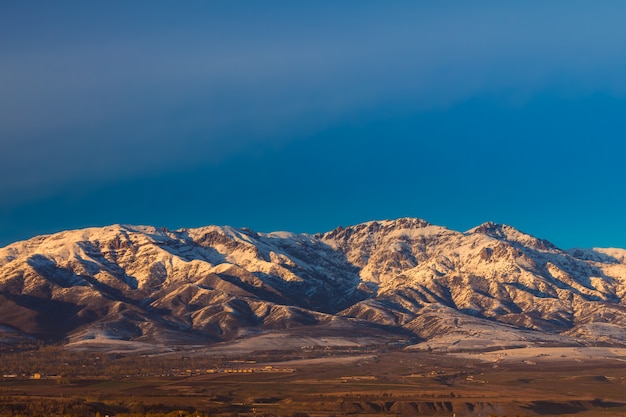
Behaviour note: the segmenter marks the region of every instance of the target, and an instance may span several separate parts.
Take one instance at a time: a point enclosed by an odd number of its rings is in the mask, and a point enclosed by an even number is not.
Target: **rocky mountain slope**
[[[509,226],[487,223],[463,233],[436,226],[419,219],[404,219],[370,222],[315,235],[294,234],[285,232],[264,234],[245,229],[213,226],[173,231],[158,228],[120,225],[64,232],[19,242],[0,249],[0,342],[8,343],[20,335],[76,340],[100,337],[161,343],[207,343],[257,337],[267,334],[305,334],[309,337],[339,335],[345,338],[412,342],[422,348],[468,349],[507,345],[552,344],[626,344],[626,249],[561,250],[548,242],[523,233]]]

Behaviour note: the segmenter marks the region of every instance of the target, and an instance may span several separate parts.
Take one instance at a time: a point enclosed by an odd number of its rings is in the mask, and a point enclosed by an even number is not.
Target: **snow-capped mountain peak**
[[[562,251],[550,243],[505,225],[488,222],[463,233],[410,217],[394,220],[373,221],[313,235],[286,232],[258,233],[249,229],[219,226],[174,230],[149,226],[116,225],[63,232],[14,243],[0,250],[0,324],[29,334],[62,337],[80,337],[98,329],[113,337],[158,341],[170,337],[203,339],[207,342],[302,326],[314,328],[367,326],[382,332],[430,340],[452,330],[449,320],[478,328],[498,329],[508,336],[547,338],[579,343],[599,337],[606,343],[626,343],[626,249],[602,249]]]
[[[524,246],[530,246],[534,248],[548,251],[557,250],[555,246],[548,241],[543,239],[539,239],[533,236],[520,231],[511,226],[490,222],[486,222],[466,232],[468,234],[483,234],[498,240],[504,241],[517,244]]]

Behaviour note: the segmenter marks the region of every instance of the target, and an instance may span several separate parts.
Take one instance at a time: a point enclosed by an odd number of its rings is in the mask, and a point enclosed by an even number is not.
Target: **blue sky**
[[[336,2],[122,1],[100,2],[66,1],[3,1],[0,8],[0,245],[59,230],[117,223],[148,224],[172,228],[227,224],[261,231],[286,230],[312,233],[369,220],[411,216],[463,231],[489,220],[509,224],[563,247],[626,246],[625,194],[626,116],[626,5],[622,2],[419,2]]]

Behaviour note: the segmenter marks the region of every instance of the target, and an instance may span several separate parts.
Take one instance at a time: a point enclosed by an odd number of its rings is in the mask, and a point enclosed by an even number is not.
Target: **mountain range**
[[[161,227],[117,225],[61,232],[14,243],[0,249],[0,343],[11,343],[27,338],[62,340],[71,343],[93,340],[124,340],[157,344],[240,344],[246,341],[275,340],[277,350],[295,340],[314,345],[399,343],[415,349],[465,350],[548,345],[591,345],[626,346],[626,249],[563,249],[506,225],[486,223],[462,233],[412,217],[394,220],[373,221],[313,235],[284,232],[260,233],[244,228],[212,226],[171,231]]]

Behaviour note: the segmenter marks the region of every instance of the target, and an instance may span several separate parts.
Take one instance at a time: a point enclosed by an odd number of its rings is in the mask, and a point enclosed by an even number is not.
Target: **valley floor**
[[[611,348],[524,348],[475,354],[448,354],[386,349],[324,348],[300,349],[288,352],[267,352],[224,354],[202,347],[180,350],[167,349],[132,353],[114,353],[69,351],[61,347],[44,347],[34,351],[17,353],[5,352],[0,360],[4,376],[0,382],[0,415],[45,415],[90,416],[103,415],[132,416],[233,415],[246,416],[412,416],[417,415],[460,416],[626,416],[626,350]]]

